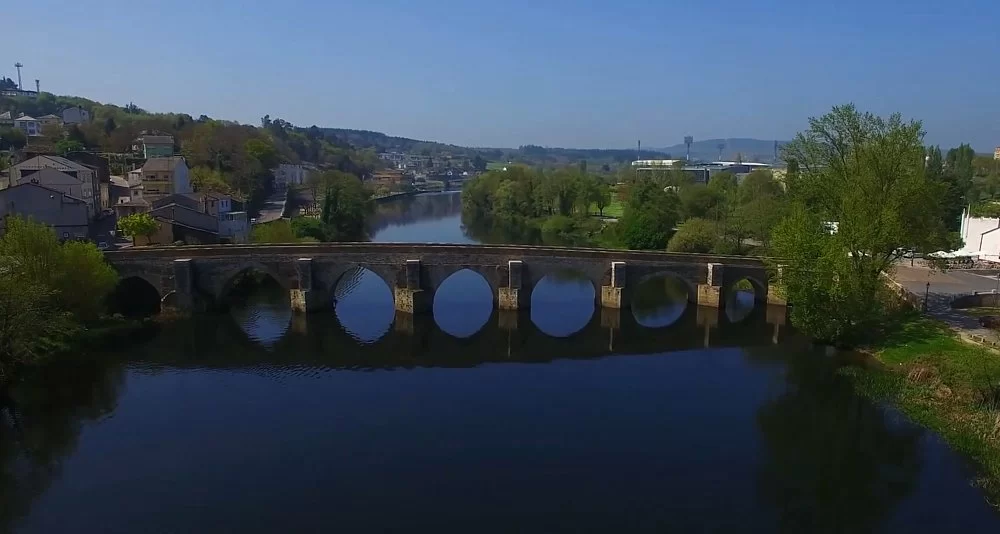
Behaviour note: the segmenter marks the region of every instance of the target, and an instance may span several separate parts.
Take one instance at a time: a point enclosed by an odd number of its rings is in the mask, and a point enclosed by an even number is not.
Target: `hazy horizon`
[[[833,106],[853,102],[862,110],[923,121],[927,143],[949,148],[965,141],[984,154],[1000,144],[1000,107],[994,105],[1000,74],[992,68],[1000,41],[988,15],[993,5],[986,0],[962,0],[948,4],[916,0],[903,12],[886,0],[807,6],[788,0],[772,0],[749,8],[736,0],[668,6],[641,0],[625,0],[607,8],[558,0],[479,5],[443,0],[412,4],[394,0],[356,5],[345,1],[290,0],[272,5],[183,0],[146,7],[114,0],[95,6],[60,0],[38,0],[13,7],[5,22],[6,43],[0,74],[18,79],[12,63],[21,61],[24,86],[31,89],[38,78],[44,91],[122,105],[132,102],[150,111],[187,113],[254,124],[265,114],[300,125],[369,130],[396,136],[474,147],[512,148],[529,144],[552,147],[618,149],[671,147],[690,134],[696,139],[739,138],[788,140]]]

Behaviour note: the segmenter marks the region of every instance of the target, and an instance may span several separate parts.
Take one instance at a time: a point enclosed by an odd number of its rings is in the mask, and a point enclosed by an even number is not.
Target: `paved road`
[[[282,213],[284,209],[286,196],[284,190],[273,194],[268,198],[258,214],[256,223],[259,224],[273,221],[281,218]]]
[[[960,310],[952,309],[950,304],[955,297],[976,292],[987,292],[997,289],[998,281],[995,276],[981,275],[955,270],[946,272],[934,271],[925,267],[911,267],[907,265],[897,265],[894,278],[908,290],[918,295],[927,294],[927,310],[928,314],[947,323],[954,328],[970,334],[976,334],[991,338],[996,337],[996,332],[982,328],[979,324],[978,319]]]

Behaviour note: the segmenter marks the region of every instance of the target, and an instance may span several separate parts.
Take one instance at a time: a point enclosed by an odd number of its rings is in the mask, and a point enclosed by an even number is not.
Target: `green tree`
[[[745,177],[738,187],[739,203],[744,204],[753,200],[766,197],[777,197],[783,195],[784,191],[780,183],[775,180],[770,170],[754,170]]]
[[[268,170],[278,165],[278,154],[274,144],[265,139],[257,138],[246,140],[244,147],[247,154],[250,158],[256,162],[260,169],[264,170]]]
[[[326,227],[327,235],[331,240],[346,241],[352,241],[364,239],[366,235],[367,219],[374,210],[368,193],[360,181],[355,177],[346,173],[332,172],[327,174],[327,185],[324,196],[321,220]]]
[[[144,237],[148,239],[159,230],[159,223],[148,213],[135,213],[119,218],[117,224],[118,229],[121,234],[131,238],[134,246],[136,243],[136,237]]]
[[[724,199],[721,193],[702,184],[692,184],[681,187],[678,193],[681,214],[685,219],[694,218],[705,218],[713,216]]]
[[[685,221],[669,241],[666,250],[673,252],[698,253],[711,253],[717,246],[720,231],[717,224],[713,221],[699,218],[693,218]]]
[[[113,268],[104,261],[103,254],[92,242],[68,241],[61,245],[56,275],[48,281],[48,285],[56,291],[61,307],[71,313],[80,321],[85,323],[97,319],[105,309],[105,297],[111,293],[118,281],[118,277]]]
[[[487,163],[485,159],[483,159],[481,155],[477,154],[473,160],[473,168],[477,171],[482,172],[486,171],[487,167]]]
[[[973,148],[967,144],[961,144],[959,147],[949,150],[946,159],[946,169],[951,173],[963,198],[967,198],[972,186],[972,181],[974,174],[974,167],[973,163],[976,156]]]
[[[84,151],[86,148],[82,142],[70,139],[61,139],[55,143],[56,152],[63,155],[73,152]]]
[[[102,255],[92,243],[72,242],[60,243],[50,227],[17,217],[8,217],[5,221],[5,233],[0,239],[0,321],[0,382],[7,381],[18,368],[38,361],[58,349],[66,347],[66,342],[79,326],[96,318],[103,311],[104,299],[118,281],[115,272],[104,261]]]
[[[824,117],[810,119],[810,128],[785,146],[786,155],[800,163],[800,173],[787,185],[793,201],[789,215],[776,227],[772,243],[777,256],[783,259],[782,277],[792,309],[792,321],[806,333],[820,339],[847,341],[876,330],[884,314],[884,273],[890,273],[901,249],[914,245],[927,245],[944,237],[935,187],[925,178],[921,123],[904,121],[898,113],[886,119],[857,111],[853,105],[836,107]],[[838,230],[831,235],[824,222],[838,222]]]
[[[296,238],[309,238],[321,242],[329,241],[328,233],[324,224],[318,219],[310,217],[298,217],[291,220],[291,228]]]
[[[67,315],[53,306],[52,290],[27,277],[12,274],[9,259],[0,259],[5,274],[0,279],[0,385],[10,382],[17,371],[24,366],[38,362],[54,350],[61,348],[63,340],[69,336],[73,329]]]
[[[273,244],[288,243],[294,243],[299,241],[289,221],[284,219],[281,219],[267,223],[255,225],[251,232],[251,242],[256,243],[269,243]]]
[[[955,231],[959,230],[961,214],[965,207],[966,201],[966,194],[956,172],[950,168],[946,170],[940,148],[936,146],[927,147],[925,159],[925,176],[930,183],[936,185],[941,201],[943,222],[949,230]]]
[[[20,129],[10,128],[6,128],[1,130],[0,131],[0,149],[7,149],[12,148],[20,150],[26,146],[27,142],[27,137]]]
[[[231,187],[221,171],[205,166],[194,167],[190,172],[192,188],[198,192],[211,192],[225,194],[231,194]]]
[[[603,218],[603,210],[611,203],[611,191],[610,187],[607,183],[601,182],[597,187],[594,193],[594,203],[599,211],[599,215]]]
[[[678,213],[680,202],[676,194],[664,191],[663,187],[652,179],[643,177],[636,181],[629,189],[629,198],[622,218],[619,222],[622,244],[631,249],[664,249],[679,219]]]

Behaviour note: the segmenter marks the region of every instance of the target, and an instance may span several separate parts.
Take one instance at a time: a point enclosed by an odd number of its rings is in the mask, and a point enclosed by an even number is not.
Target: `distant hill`
[[[774,162],[774,140],[764,140],[749,138],[731,138],[723,139],[696,140],[691,146],[691,158],[695,160],[710,161],[720,160],[718,145],[724,143],[721,160],[735,160],[738,154],[742,154],[743,160],[770,163]],[[679,144],[657,150],[668,153],[674,158],[684,158],[687,147],[683,144]],[[779,147],[789,142],[778,140]]]
[[[455,145],[388,135],[373,131],[335,128],[319,128],[325,135],[347,143],[357,149],[372,149],[378,152],[399,152],[427,155],[437,157],[446,155],[451,157],[474,158],[478,155],[488,161],[524,163],[539,166],[559,166],[578,163],[585,159],[589,165],[618,164],[635,159],[636,151],[631,149],[582,149],[547,147],[535,145],[524,145],[517,148],[500,148],[466,147]],[[665,158],[667,153],[652,149],[643,149],[642,158]]]

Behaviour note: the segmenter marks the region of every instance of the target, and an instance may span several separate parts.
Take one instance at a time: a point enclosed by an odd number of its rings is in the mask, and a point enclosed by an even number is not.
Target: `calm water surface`
[[[730,294],[724,312],[688,307],[683,287],[667,278],[649,281],[630,309],[615,313],[594,308],[594,288],[570,274],[545,280],[534,291],[530,312],[501,314],[493,310],[488,285],[471,272],[456,273],[438,292],[431,317],[396,318],[388,288],[375,276],[362,270],[340,281],[335,311],[304,318],[290,314],[286,295],[273,285],[234,299],[230,313],[169,326],[148,342],[92,361],[45,369],[12,390],[0,426],[0,522],[7,531],[31,533],[236,532],[900,532],[1000,532],[1000,519],[970,482],[973,472],[941,440],[890,411],[860,398],[836,371],[838,358],[793,336],[777,310],[753,309],[752,295]],[[456,193],[411,198],[381,206],[375,241],[476,242],[462,232]]]

